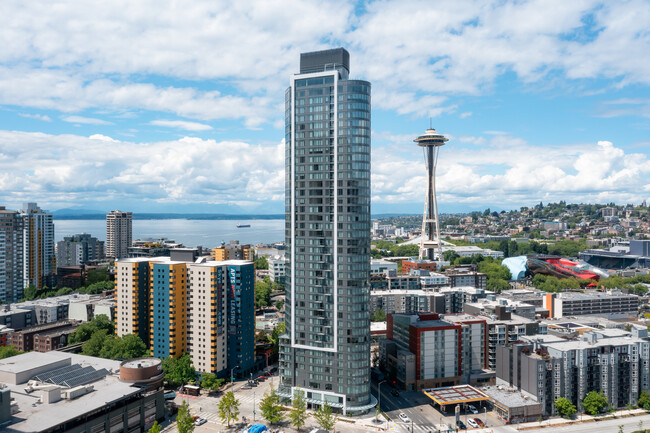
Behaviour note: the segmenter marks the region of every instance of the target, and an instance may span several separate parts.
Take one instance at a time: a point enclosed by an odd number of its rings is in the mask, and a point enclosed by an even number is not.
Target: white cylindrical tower
[[[436,258],[436,253],[438,259],[442,260],[441,240],[440,235],[435,182],[435,174],[439,150],[449,139],[440,134],[434,129],[427,129],[425,133],[414,140],[423,149],[425,161],[427,168],[427,190],[422,225],[422,234],[419,251],[419,258],[432,260]]]

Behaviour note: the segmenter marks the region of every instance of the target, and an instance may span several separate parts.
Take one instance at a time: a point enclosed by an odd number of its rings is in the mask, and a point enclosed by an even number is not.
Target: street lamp
[[[253,422],[255,422],[255,387],[253,387]],[[251,373],[251,383],[253,380],[253,373]]]
[[[233,383],[234,379],[233,374],[234,370],[238,368],[238,366],[236,366],[231,369],[231,376],[230,374],[231,382],[231,392],[232,390],[234,385]]]
[[[381,392],[380,388],[381,384],[385,383],[388,380],[380,381],[377,387],[378,389],[378,407],[380,413],[381,411]],[[383,420],[382,423],[383,425]]]

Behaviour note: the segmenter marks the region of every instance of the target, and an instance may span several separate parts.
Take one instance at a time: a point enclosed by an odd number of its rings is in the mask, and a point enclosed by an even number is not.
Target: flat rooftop
[[[515,391],[511,392],[504,389],[500,389],[496,386],[482,387],[481,390],[486,394],[496,403],[509,408],[528,406],[540,405],[540,403],[529,397],[519,392]]]
[[[457,386],[427,389],[421,390],[425,395],[441,406],[452,404],[467,403],[488,400],[489,396],[477,389],[469,385],[459,385]]]
[[[15,402],[15,408],[11,420],[8,424],[3,425],[3,431],[22,432],[33,432],[54,429],[59,425],[70,420],[81,417],[85,414],[99,409],[114,402],[129,396],[140,393],[141,389],[120,381],[118,374],[110,374],[88,385],[93,385],[94,390],[73,400],[63,399],[51,404],[37,404],[42,392],[37,389],[30,394],[25,393],[25,382],[14,385],[7,385]],[[120,362],[81,355],[53,351],[45,353],[31,352],[4,359],[0,363],[0,374],[23,374],[23,376],[32,376],[29,371],[52,364],[52,371],[60,361],[66,361],[70,364],[79,364],[83,366],[92,366],[98,369],[104,368],[115,372],[119,371]]]

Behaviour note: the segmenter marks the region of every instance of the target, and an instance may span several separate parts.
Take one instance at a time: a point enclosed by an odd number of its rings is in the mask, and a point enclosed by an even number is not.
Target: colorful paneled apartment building
[[[189,353],[197,370],[225,375],[232,368],[235,374],[241,376],[251,371],[254,364],[254,337],[255,327],[254,304],[254,266],[252,262],[240,260],[212,261],[196,257],[196,250],[190,249],[171,250],[171,257],[123,259],[117,262],[117,300],[118,304],[117,325],[118,335],[137,334],[149,345],[153,357],[179,357],[184,353]]]

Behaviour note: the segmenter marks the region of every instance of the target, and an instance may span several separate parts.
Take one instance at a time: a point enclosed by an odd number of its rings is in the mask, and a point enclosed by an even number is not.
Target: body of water
[[[187,247],[194,247],[200,245],[204,247],[216,247],[223,242],[227,243],[231,240],[238,240],[243,244],[249,244],[283,242],[285,238],[283,219],[265,220],[200,220],[178,219],[161,219],[159,220],[133,220],[133,239],[154,238],[166,238],[183,244]],[[67,220],[54,218],[55,238],[57,242],[68,236],[81,233],[88,233],[100,240],[106,241],[106,225],[105,220]],[[243,228],[237,228],[237,224],[247,224],[251,227]]]

